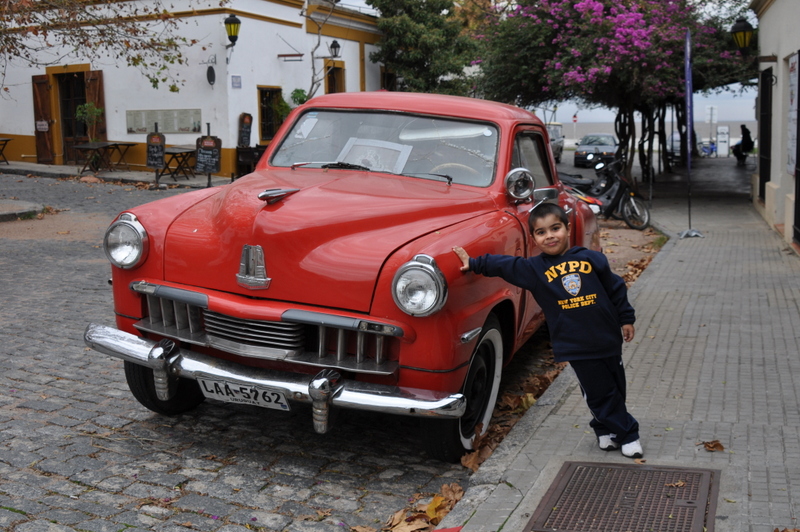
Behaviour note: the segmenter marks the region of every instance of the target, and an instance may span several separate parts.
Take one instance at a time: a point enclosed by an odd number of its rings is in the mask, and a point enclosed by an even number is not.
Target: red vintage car
[[[88,346],[123,360],[130,391],[147,408],[168,416],[191,410],[207,398],[288,411],[295,402],[312,404],[314,429],[323,434],[331,427],[331,408],[359,409],[422,417],[422,435],[430,455],[453,462],[472,447],[473,437],[488,428],[504,365],[543,322],[543,313],[529,294],[498,279],[463,274],[452,246],[461,245],[473,256],[485,253],[524,255],[539,253],[529,233],[527,217],[537,201],[558,202],[570,211],[573,244],[599,249],[596,218],[587,205],[567,194],[559,182],[545,127],[533,114],[515,107],[479,99],[382,91],[323,95],[292,111],[253,173],[225,186],[195,191],[136,207],[120,214],[106,232],[104,247],[111,264],[117,329],[90,323],[84,335]]]

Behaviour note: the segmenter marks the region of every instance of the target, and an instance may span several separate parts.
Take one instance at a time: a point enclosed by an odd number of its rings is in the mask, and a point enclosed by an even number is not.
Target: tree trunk
[[[633,160],[636,151],[635,144],[636,131],[634,117],[634,110],[631,105],[627,105],[619,110],[615,122],[615,129],[616,135],[619,141],[616,157],[624,161],[624,175],[626,179],[631,180]]]

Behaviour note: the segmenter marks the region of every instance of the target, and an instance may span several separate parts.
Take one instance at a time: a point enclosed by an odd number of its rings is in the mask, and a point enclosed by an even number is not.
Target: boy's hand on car
[[[462,263],[460,270],[464,272],[469,271],[469,256],[467,252],[462,248],[458,246],[452,248],[454,253],[458,256]]]
[[[630,342],[634,337],[635,333],[635,329],[633,324],[626,324],[622,326],[623,338],[625,342]]]

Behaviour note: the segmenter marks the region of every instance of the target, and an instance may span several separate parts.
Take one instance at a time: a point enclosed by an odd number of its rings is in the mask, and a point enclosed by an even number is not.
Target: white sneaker
[[[610,451],[615,450],[619,448],[619,444],[611,439],[617,435],[613,434],[603,435],[598,437],[598,444],[601,450],[606,451]]]
[[[641,444],[639,440],[635,440],[635,441],[622,445],[621,451],[624,456],[631,458],[643,458],[643,450]]]

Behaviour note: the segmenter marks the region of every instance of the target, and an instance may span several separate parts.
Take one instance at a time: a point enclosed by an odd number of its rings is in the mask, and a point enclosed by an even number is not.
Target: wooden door
[[[52,164],[54,160],[53,153],[53,138],[50,130],[53,123],[50,100],[51,94],[51,86],[47,75],[38,75],[32,77],[34,108],[35,131],[36,151],[37,163],[44,164]]]
[[[85,98],[87,103],[93,103],[98,109],[105,109],[104,101],[103,78],[103,71],[90,71],[85,73]],[[91,132],[92,140],[107,141],[107,130],[104,112],[99,122],[97,122]]]

